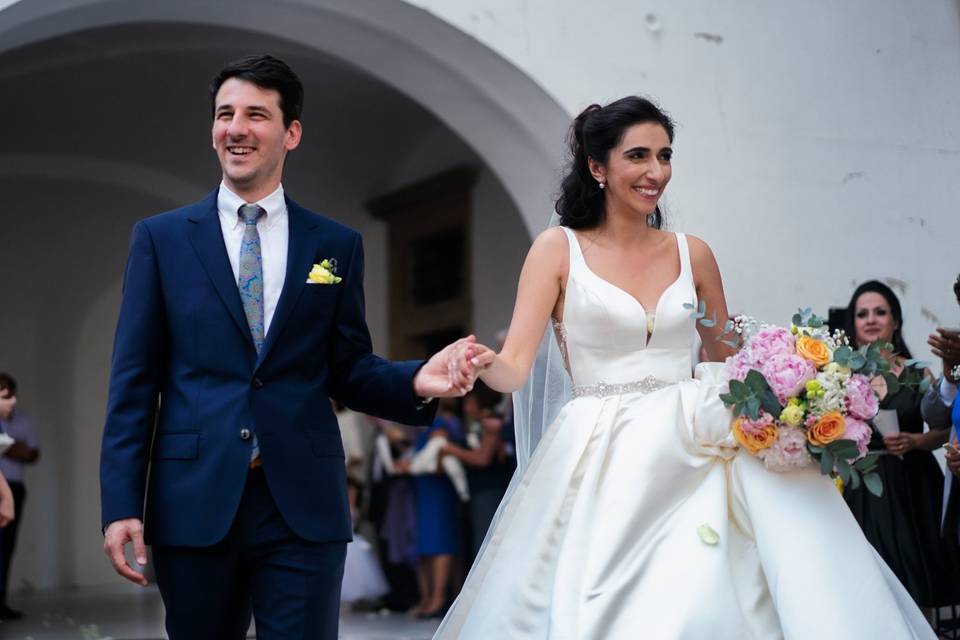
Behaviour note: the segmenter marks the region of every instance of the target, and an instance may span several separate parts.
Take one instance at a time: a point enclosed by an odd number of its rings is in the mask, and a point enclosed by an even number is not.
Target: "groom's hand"
[[[462,396],[472,389],[480,368],[472,361],[478,348],[487,349],[476,344],[475,337],[471,335],[456,341],[432,356],[418,372],[413,381],[415,395],[426,398]]]
[[[135,560],[141,566],[145,566],[147,562],[146,548],[144,543],[142,522],[136,518],[131,518],[111,522],[105,531],[104,550],[118,574],[130,581],[143,586],[147,586],[147,581],[145,577],[128,565],[125,555],[125,547],[128,542],[132,542]]]

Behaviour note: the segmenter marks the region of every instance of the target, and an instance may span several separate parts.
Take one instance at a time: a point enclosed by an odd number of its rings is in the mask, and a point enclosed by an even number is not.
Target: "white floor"
[[[15,622],[0,622],[0,637],[4,640],[155,640],[164,639],[162,606],[157,588],[143,589],[121,585],[116,587],[38,593],[11,597],[11,605],[25,612],[25,619]],[[345,640],[429,640],[439,621],[418,621],[401,614],[382,615],[345,613],[341,618],[340,637]],[[249,638],[256,638],[252,629]]]

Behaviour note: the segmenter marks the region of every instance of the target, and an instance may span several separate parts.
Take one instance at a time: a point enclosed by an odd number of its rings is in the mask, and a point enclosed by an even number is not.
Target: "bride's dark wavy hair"
[[[611,150],[620,143],[627,129],[633,125],[653,122],[661,125],[665,130],[672,144],[674,137],[674,124],[669,115],[648,99],[636,96],[627,96],[602,107],[597,104],[590,105],[575,118],[568,133],[567,140],[571,156],[567,171],[561,182],[560,194],[555,204],[555,209],[560,218],[560,224],[575,229],[596,227],[605,217],[605,190],[601,188],[589,171],[588,157],[606,165]],[[648,226],[659,229],[663,225],[663,214],[658,204],[656,209],[648,218]]]

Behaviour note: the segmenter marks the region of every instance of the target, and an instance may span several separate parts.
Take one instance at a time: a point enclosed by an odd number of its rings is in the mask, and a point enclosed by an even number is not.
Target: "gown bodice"
[[[695,321],[684,304],[698,304],[686,238],[683,233],[676,233],[681,268],[678,277],[664,290],[651,313],[632,295],[600,277],[588,267],[576,236],[570,228],[562,227],[567,236],[569,247],[569,269],[565,292],[562,322],[554,320],[554,330],[569,373],[575,386],[607,384],[627,384],[646,379],[654,379],[669,383],[691,378]]]

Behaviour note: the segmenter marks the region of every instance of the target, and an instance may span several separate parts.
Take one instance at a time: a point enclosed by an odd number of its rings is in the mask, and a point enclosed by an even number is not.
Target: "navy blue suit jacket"
[[[107,413],[101,452],[102,526],[121,518],[143,518],[148,544],[206,547],[219,541],[231,526],[244,488],[253,439],[240,436],[243,429],[256,433],[271,494],[286,522],[301,538],[317,542],[350,540],[351,532],[342,444],[329,396],[356,410],[408,424],[429,424],[436,408],[419,408],[411,383],[420,362],[391,363],[373,355],[364,315],[362,242],[357,232],[287,201],[289,220],[288,261],[284,286],[260,355],[255,350],[224,244],[214,192],[200,202],[141,221],[134,227],[114,348]],[[305,284],[313,263],[336,258],[341,284]]]

